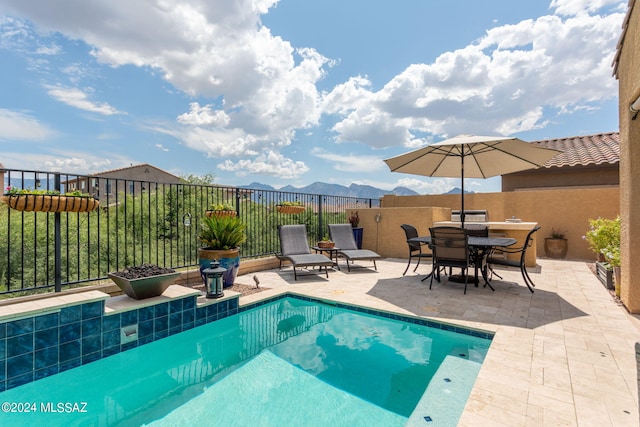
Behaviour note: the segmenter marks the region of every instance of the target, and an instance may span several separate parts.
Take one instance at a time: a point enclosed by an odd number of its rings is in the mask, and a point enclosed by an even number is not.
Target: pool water
[[[28,412],[0,414],[0,425],[54,425],[137,426],[142,425],[165,426],[196,425],[231,426],[402,426],[409,425],[456,426],[491,340],[295,298],[284,298],[209,324],[49,377],[0,393],[1,402],[33,403]]]

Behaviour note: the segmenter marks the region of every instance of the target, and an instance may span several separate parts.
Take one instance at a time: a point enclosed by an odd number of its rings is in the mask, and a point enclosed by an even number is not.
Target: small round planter
[[[546,256],[550,258],[560,259],[565,258],[568,248],[568,243],[567,239],[545,238],[544,247]]]
[[[278,212],[280,213],[289,214],[298,214],[304,212],[305,208],[304,206],[294,205],[277,205],[276,207]]]
[[[60,195],[24,194],[6,194],[1,197],[2,201],[11,208],[19,211],[36,212],[89,212],[93,211],[99,207],[99,201],[91,197],[68,196]]]
[[[209,267],[212,261],[216,260],[220,263],[220,267],[225,268],[226,271],[223,275],[223,288],[232,287],[238,274],[240,262],[239,248],[226,250],[208,249],[200,248],[198,251],[198,259],[201,275],[203,270]]]
[[[318,241],[320,242],[317,242],[317,247],[327,249],[334,248],[335,246],[335,242],[322,241]]]
[[[237,213],[236,211],[228,210],[208,210],[204,212],[207,217],[215,216],[216,217],[234,217],[238,214]]]

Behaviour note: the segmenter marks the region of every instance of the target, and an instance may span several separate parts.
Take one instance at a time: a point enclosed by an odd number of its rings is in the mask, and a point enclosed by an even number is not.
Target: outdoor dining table
[[[480,270],[485,281],[485,285],[489,286],[490,289],[494,290],[489,281],[487,269],[482,267],[486,257],[491,253],[493,249],[503,247],[508,247],[516,243],[516,239],[508,237],[490,237],[468,236],[468,241],[469,249],[472,254],[474,265],[474,276],[475,286],[478,286],[478,270]],[[411,242],[430,245],[431,241],[431,235],[427,236],[420,236],[409,239],[408,242]],[[423,281],[435,273],[433,271],[423,279]]]

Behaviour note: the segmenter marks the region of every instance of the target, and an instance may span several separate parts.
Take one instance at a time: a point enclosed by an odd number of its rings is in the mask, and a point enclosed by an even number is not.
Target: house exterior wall
[[[567,259],[576,259],[594,261],[597,257],[589,248],[588,243],[582,238],[589,227],[589,219],[600,217],[613,219],[619,214],[620,192],[617,187],[605,188],[560,189],[498,193],[478,193],[465,195],[465,209],[480,209],[488,211],[489,221],[503,221],[508,218],[516,217],[525,222],[537,222],[542,228],[537,234],[537,257],[544,257],[544,238],[549,237],[552,229],[563,231],[568,239],[568,247]],[[430,207],[446,208],[446,216],[435,221],[450,220],[450,210],[460,209],[461,195],[451,195],[398,196],[386,195],[382,198],[381,208],[394,208],[406,218],[406,222],[417,227],[420,234],[427,234],[431,218],[425,216],[418,210]],[[396,256],[387,251],[386,246],[406,245],[402,231],[396,223],[387,230],[382,221],[378,226],[378,242],[385,242],[379,253],[384,256]],[[375,209],[359,210],[359,213],[364,230],[363,245],[372,250],[371,244],[375,243],[376,225],[370,218],[375,214]]]
[[[619,82],[620,156],[620,167],[621,256],[621,300],[631,313],[640,313],[640,244],[640,117],[633,121],[629,107],[640,95],[640,7],[636,1],[629,12],[627,31],[620,49],[617,74]]]
[[[502,176],[502,192],[530,189],[572,187],[587,187],[610,186],[618,186],[620,182],[619,175],[619,165],[603,164],[605,165],[583,166],[578,166],[534,169],[506,175]]]

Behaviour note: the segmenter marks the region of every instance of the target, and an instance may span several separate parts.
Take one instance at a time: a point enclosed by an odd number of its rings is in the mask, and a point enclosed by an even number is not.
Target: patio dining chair
[[[430,227],[431,241],[430,245],[433,255],[433,270],[436,274],[432,274],[429,288],[432,288],[434,275],[439,282],[441,268],[447,267],[452,268],[460,268],[464,277],[464,293],[466,294],[468,279],[468,274],[469,267],[474,267],[469,248],[467,230],[457,227],[442,226],[444,227]]]
[[[373,261],[374,269],[377,270],[376,259],[381,259],[380,255],[373,251],[365,249],[358,249],[353,233],[352,226],[349,224],[329,224],[328,227],[331,238],[335,243],[336,248],[339,248],[337,254],[345,258],[347,262],[348,271],[350,272],[350,264],[359,260],[369,260]]]
[[[403,277],[406,274],[413,258],[417,258],[417,262],[415,267],[413,271],[415,272],[420,264],[421,258],[428,258],[432,259],[432,252],[422,252],[423,246],[428,246],[424,243],[412,242],[408,241],[412,238],[418,237],[417,229],[413,226],[408,224],[402,224],[401,227],[404,230],[409,250],[409,256],[407,265],[403,273]]]
[[[530,277],[526,269],[525,261],[527,249],[531,246],[533,239],[533,235],[542,227],[536,226],[528,233],[522,246],[518,248],[500,248],[499,252],[504,255],[513,254],[518,254],[520,255],[518,260],[511,260],[506,257],[501,257],[489,255],[487,262],[488,267],[492,275],[494,274],[501,279],[503,278],[496,273],[493,268],[494,265],[500,265],[519,268],[520,270],[526,285],[533,294],[534,290],[535,284]]]
[[[295,224],[293,225],[283,225],[278,227],[281,251],[277,256],[280,261],[280,268],[283,261],[288,261],[292,264],[294,273],[294,280],[297,280],[298,273],[296,267],[319,267],[320,273],[324,266],[327,279],[328,277],[328,267],[334,265],[333,261],[324,255],[320,254],[312,254],[308,243],[306,227],[304,224]]]

